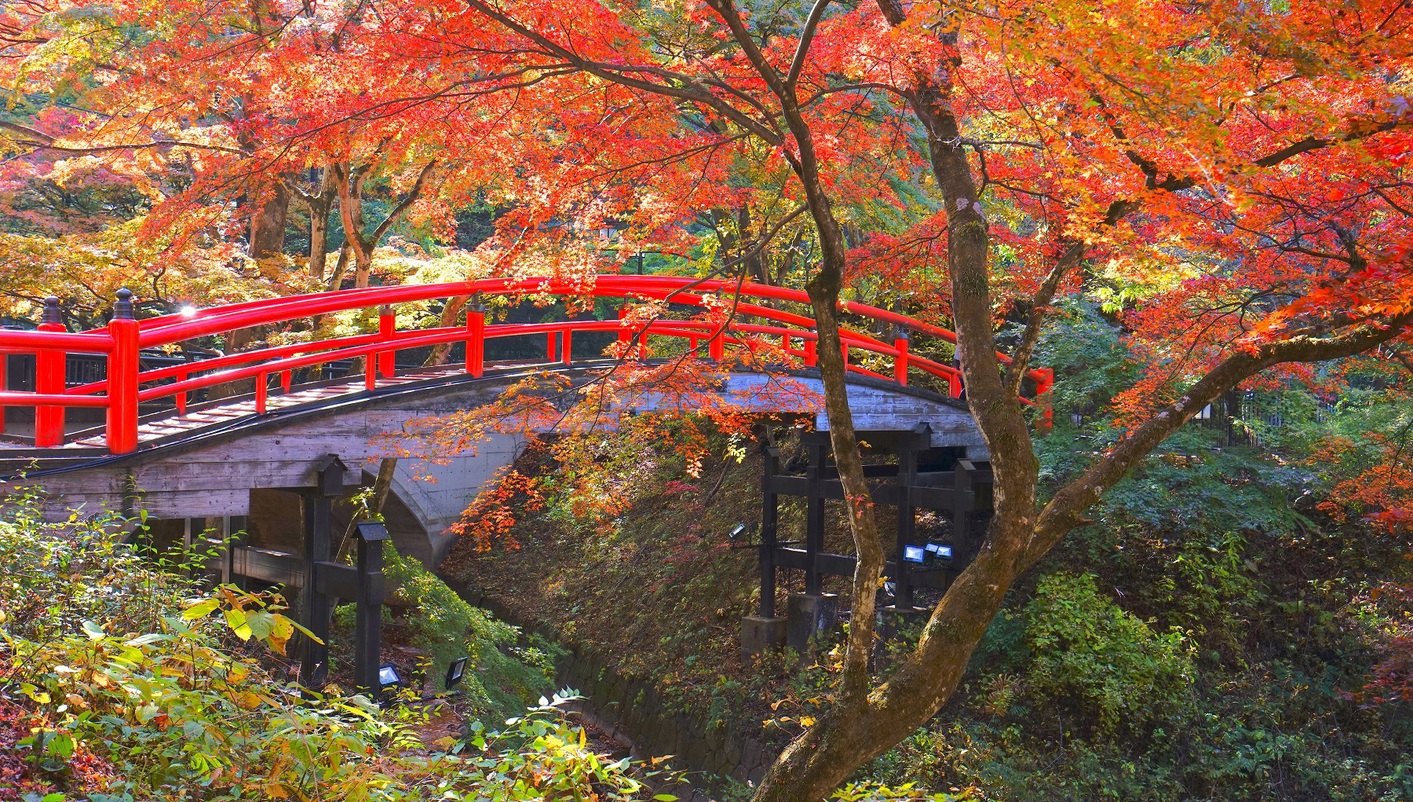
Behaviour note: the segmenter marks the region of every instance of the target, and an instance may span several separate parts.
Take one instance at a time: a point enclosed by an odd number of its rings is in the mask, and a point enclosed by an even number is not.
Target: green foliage
[[[1131,361],[1117,329],[1102,317],[1098,308],[1086,302],[1071,300],[1062,302],[1055,323],[1047,328],[1036,349],[1035,364],[1052,368],[1059,380],[1051,394],[1056,418],[1067,419],[1072,412],[1088,416],[1094,409],[1105,407],[1116,391],[1131,385],[1140,373],[1138,365]]]
[[[226,587],[207,597],[190,581],[148,565],[118,534],[117,520],[44,524],[29,501],[21,499],[0,518],[0,564],[7,566],[0,584],[0,715],[25,710],[27,735],[15,744],[37,776],[21,787],[37,789],[35,799],[88,797],[91,801],[268,799],[421,800],[631,799],[643,790],[625,762],[605,762],[591,752],[583,735],[547,704],[491,737],[478,725],[479,738],[445,753],[419,741],[416,726],[427,718],[416,707],[382,710],[362,697],[322,696],[280,681],[258,656],[230,647],[248,639],[279,648],[295,627],[268,601]],[[471,614],[466,620],[483,637],[511,638],[514,630]],[[426,581],[413,576],[409,584],[432,600]],[[88,767],[82,772],[68,770],[81,760]]]
[[[502,719],[516,715],[554,684],[553,647],[542,640],[520,646],[521,634],[519,629],[498,620],[463,599],[441,579],[413,559],[403,557],[389,546],[385,550],[385,576],[394,589],[394,599],[414,609],[407,617],[412,631],[412,645],[422,651],[429,660],[429,677],[438,691],[445,690],[445,668],[458,657],[469,656],[466,674],[459,688],[470,700],[475,711]]]
[[[1098,593],[1093,576],[1058,573],[1042,578],[1027,611],[1026,641],[1035,656],[1025,679],[1033,691],[1068,703],[1085,720],[1093,721],[1097,734],[1147,737],[1151,728],[1180,713],[1190,702],[1188,694],[1194,675],[1189,645],[1180,632],[1154,633],[1146,624]]]

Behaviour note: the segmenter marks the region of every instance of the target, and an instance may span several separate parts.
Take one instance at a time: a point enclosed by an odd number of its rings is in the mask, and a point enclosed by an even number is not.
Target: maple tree
[[[955,690],[969,657],[1012,583],[1080,522],[1090,506],[1174,431],[1222,394],[1254,381],[1318,381],[1309,364],[1380,349],[1408,357],[1413,278],[1406,232],[1410,214],[1410,8],[1396,0],[1356,0],[1326,5],[1140,2],[1123,6],[1078,0],[1050,4],[752,3],[677,0],[644,6],[535,0],[356,3],[51,3],[35,0],[0,11],[3,78],[22,92],[63,87],[104,113],[44,111],[0,127],[37,178],[54,163],[115,171],[154,201],[146,232],[183,244],[208,241],[228,248],[232,231],[245,231],[249,257],[277,254],[290,201],[310,212],[309,281],[334,287],[352,259],[357,283],[368,280],[375,247],[403,214],[446,236],[453,204],[476,196],[505,210],[477,253],[479,270],[588,278],[645,246],[687,255],[710,225],[723,263],[767,282],[803,284],[811,298],[833,448],[848,495],[857,561],[848,642],[833,708],[789,747],[756,793],[759,800],[816,799],[932,715]],[[886,555],[871,512],[846,396],[838,304],[846,295],[896,303],[953,327],[970,406],[990,450],[996,505],[986,546],[937,605],[911,658],[876,687],[869,676],[876,589]],[[1111,299],[1145,372],[1110,410],[1125,435],[1047,498],[1042,499],[1023,380],[1058,298],[1079,292]],[[1407,468],[1395,443],[1387,459],[1347,490],[1396,524],[1407,511]],[[332,272],[325,242],[334,206],[347,241]],[[378,187],[389,214],[370,228],[363,212],[369,187]],[[585,246],[605,227],[618,231],[615,251]]]
[[[847,650],[833,708],[784,752],[755,794],[760,800],[821,798],[860,765],[925,721],[954,692],[966,662],[1013,581],[1081,520],[1085,510],[1158,444],[1218,396],[1269,369],[1343,357],[1386,344],[1405,348],[1413,309],[1413,279],[1403,233],[1408,214],[1406,65],[1410,12],[1400,3],[1364,3],[1325,8],[1139,3],[1123,8],[1069,2],[1052,7],[877,4],[809,9],[744,8],[726,0],[656,9],[609,10],[571,18],[554,4],[469,1],[473,14],[449,18],[441,33],[548,70],[573,68],[598,80],[676,102],[722,138],[745,136],[764,144],[811,217],[817,254],[809,277],[834,451],[853,510],[850,520],[858,559]],[[986,546],[936,607],[911,658],[876,688],[869,681],[874,595],[885,555],[870,513],[843,387],[836,308],[852,261],[840,217],[879,186],[852,184],[883,137],[895,132],[931,173],[922,184],[934,213],[902,237],[940,241],[950,286],[949,304],[970,405],[989,447],[996,484],[995,509]],[[1151,362],[1145,378],[1117,401],[1128,433],[1042,505],[1021,389],[1024,373],[1057,296],[1099,284],[1140,297],[1125,321]],[[1006,362],[996,357],[998,315],[1023,323]]]

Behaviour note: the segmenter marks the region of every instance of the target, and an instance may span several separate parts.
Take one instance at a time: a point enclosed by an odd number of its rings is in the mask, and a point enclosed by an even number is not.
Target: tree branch
[[[1280,363],[1326,361],[1360,353],[1397,337],[1413,322],[1413,311],[1385,321],[1369,321],[1339,336],[1329,337],[1299,336],[1238,351],[1212,369],[1179,398],[1122,439],[1106,454],[1079,477],[1061,489],[1043,509],[1036,523],[1035,532],[1024,558],[1023,566],[1029,566],[1050,550],[1065,533],[1080,523],[1080,515],[1164,440],[1216,398],[1262,370]]]
[[[794,93],[796,84],[801,73],[816,29],[828,5],[831,0],[816,0],[803,29],[785,81],[786,86],[790,92]]]
[[[438,161],[434,159],[423,167],[410,191],[397,206],[393,208],[382,222],[375,230],[371,238],[371,243],[375,246],[383,237],[387,231],[406,210],[418,199],[424,188],[426,182]]]

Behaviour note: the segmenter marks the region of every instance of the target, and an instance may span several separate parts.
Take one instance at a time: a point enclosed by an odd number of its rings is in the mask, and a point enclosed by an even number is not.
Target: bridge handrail
[[[397,331],[393,314],[380,313],[380,332],[261,348],[192,363],[142,371],[137,357],[141,350],[173,345],[198,337],[358,309],[450,297],[583,295],[673,303],[718,311],[713,320],[659,319],[636,325],[644,335],[686,337],[694,348],[702,338],[711,343],[710,358],[720,359],[725,343],[755,349],[757,336],[780,336],[780,350],[812,366],[817,349],[813,318],[751,301],[809,304],[803,291],[746,282],[666,276],[607,275],[585,282],[535,278],[498,278],[436,284],[362,288],[252,301],[138,321],[132,319],[130,293],[122,291],[115,319],[105,328],[83,333],[64,333],[55,311],[37,331],[0,330],[0,353],[34,352],[40,360],[34,393],[0,391],[0,404],[36,407],[35,445],[51,446],[63,443],[63,410],[69,407],[108,407],[108,448],[115,454],[136,449],[138,403],[175,396],[178,415],[185,413],[188,392],[243,378],[257,378],[257,408],[262,414],[269,374],[283,373],[282,385],[288,391],[291,370],[359,356],[367,357],[366,381],[371,389],[379,372],[389,376],[395,369],[394,351],[459,342],[467,343],[467,370],[479,374],[486,339],[548,333],[547,356],[553,362],[556,333],[563,343],[561,361],[570,362],[569,344],[573,331],[618,331],[621,342],[632,337],[624,321],[571,321],[486,325],[483,307],[468,307],[467,326]],[[905,335],[887,343],[865,332],[843,326],[840,333],[848,371],[906,385],[908,371],[914,367],[946,381],[953,398],[962,394],[962,375],[959,369],[910,353]],[[840,311],[956,343],[955,334],[943,328],[860,302],[842,301]],[[66,390],[62,375],[66,353],[83,352],[105,354],[110,368],[106,379]],[[893,376],[847,362],[850,349],[872,352],[894,360]],[[1053,372],[1042,368],[1026,371],[1041,396],[1053,385]],[[790,347],[793,338],[801,342],[799,351]],[[1042,425],[1048,424],[1048,408],[1044,410]]]
[[[279,353],[280,358],[226,370],[205,371],[201,374],[139,391],[139,400],[145,402],[197,391],[220,384],[250,378],[263,379],[271,375],[341,360],[380,354],[392,351],[462,342],[467,339],[467,331],[459,326],[396,332],[390,339],[375,335],[362,335],[320,342],[335,347],[316,349],[305,343],[241,354],[271,357]],[[614,332],[623,329],[619,321],[572,321],[508,324],[487,327],[483,338],[492,339],[562,332]],[[712,337],[709,322],[661,320],[648,324],[647,334],[692,339]],[[878,342],[849,337],[850,346],[893,357],[904,356],[905,352]],[[923,357],[909,356],[911,365],[943,378],[950,378],[955,369]],[[741,326],[753,333],[780,334],[801,337],[801,332],[781,327]],[[143,383],[175,376],[176,367],[142,373]],[[848,365],[850,371],[886,379],[893,378],[855,365]],[[222,358],[209,361],[239,364],[236,360]],[[729,342],[748,343],[726,335]],[[802,357],[805,352],[791,352]],[[261,389],[257,383],[257,399]]]

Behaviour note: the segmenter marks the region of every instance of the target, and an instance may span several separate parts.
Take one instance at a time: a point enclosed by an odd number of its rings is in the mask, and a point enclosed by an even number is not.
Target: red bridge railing
[[[130,453],[138,447],[139,404],[171,398],[177,415],[185,415],[190,393],[237,380],[255,379],[256,414],[265,414],[271,375],[289,392],[294,370],[363,357],[365,389],[374,389],[379,378],[394,375],[397,350],[464,343],[464,371],[477,378],[484,372],[486,340],[542,334],[546,337],[546,361],[570,364],[574,333],[616,331],[622,352],[652,336],[678,338],[694,351],[705,345],[709,359],[722,360],[727,347],[754,349],[767,343],[807,367],[816,364],[817,339],[811,318],[766,303],[809,304],[804,292],[765,285],[665,276],[604,275],[584,284],[545,279],[486,279],[442,284],[363,288],[240,303],[193,312],[135,320],[131,292],[121,290],[108,327],[69,334],[60,322],[57,299],[49,299],[38,331],[0,330],[0,354],[29,353],[37,355],[34,392],[0,391],[0,406],[34,407],[36,447],[62,446],[67,408],[106,408],[106,446],[112,454]],[[470,296],[623,298],[620,320],[576,320],[542,323],[488,324],[484,305],[468,304],[463,325],[398,331],[391,304]],[[841,332],[848,371],[906,386],[913,370],[943,381],[952,397],[961,397],[964,381],[958,368],[909,352],[910,331],[956,343],[954,332],[865,304],[843,302],[845,313],[893,327],[891,342],[851,327]],[[140,352],[246,328],[281,324],[344,311],[378,308],[378,332],[304,343],[259,348],[189,363],[143,370]],[[101,354],[107,361],[107,379],[75,387],[65,387],[65,361],[69,353]],[[702,314],[690,319],[653,318],[635,321],[630,313],[634,301],[668,303],[703,309]],[[1027,373],[1041,402],[1053,385],[1053,372],[1042,368]],[[889,372],[871,369],[851,359],[851,353],[879,355],[892,364]],[[1041,403],[1041,426],[1049,428],[1049,405]]]

